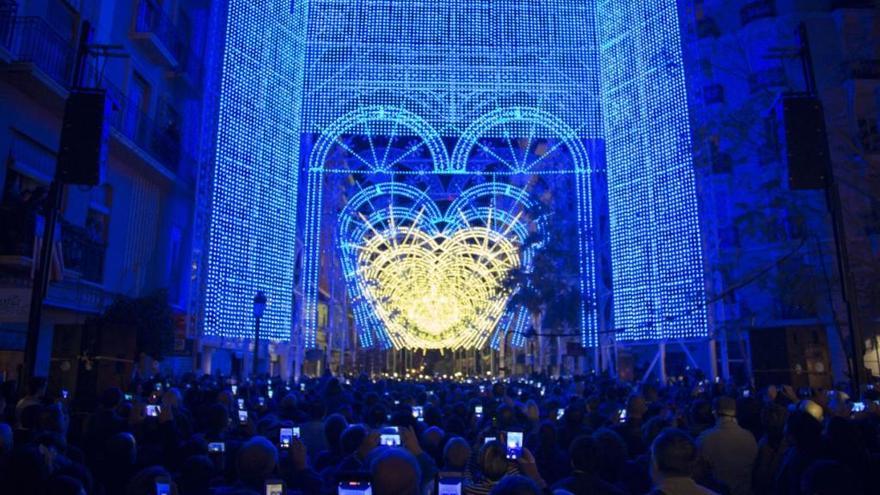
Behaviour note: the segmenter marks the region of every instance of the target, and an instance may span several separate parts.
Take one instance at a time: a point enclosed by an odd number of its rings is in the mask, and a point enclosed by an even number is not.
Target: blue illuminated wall
[[[676,0],[599,0],[598,7],[604,135],[606,139],[615,325],[618,340],[706,337],[708,333],[705,283],[691,138],[678,14]]]
[[[252,301],[256,290],[266,291],[268,306],[262,320],[261,331],[268,339],[289,340],[293,305],[293,292],[297,186],[304,48],[302,41],[307,2],[295,2],[296,8],[292,13],[290,1],[229,0],[226,13],[225,47],[220,74],[217,143],[210,204],[211,214],[205,283],[203,334],[226,337],[248,337],[253,335]]]
[[[471,176],[520,184],[536,176],[570,175],[577,199],[568,214],[576,216],[581,289],[584,300],[595,298],[596,277],[591,176],[596,172],[585,149],[605,149],[589,144],[606,139],[615,319],[623,340],[706,335],[700,246],[675,2],[668,0],[638,1],[510,0],[314,0],[229,0],[222,78],[205,299],[205,334],[227,336],[250,335],[250,302],[255,290],[265,290],[271,300],[264,325],[274,338],[288,339],[293,326],[302,324],[306,346],[316,345],[318,286],[323,233],[326,177],[338,173],[366,181],[447,174],[461,192]],[[293,318],[294,247],[298,214],[304,244],[301,317]],[[597,344],[597,313],[584,302],[581,311],[582,343]],[[393,140],[422,142],[396,162],[386,159]],[[374,329],[360,329],[364,344],[388,342]],[[510,156],[487,151],[492,140],[512,148]],[[523,142],[530,158],[518,156],[512,145]],[[567,158],[545,159],[545,151],[564,151]],[[349,144],[367,142],[360,151]],[[299,169],[306,171],[298,189]],[[303,211],[296,211],[298,193]]]

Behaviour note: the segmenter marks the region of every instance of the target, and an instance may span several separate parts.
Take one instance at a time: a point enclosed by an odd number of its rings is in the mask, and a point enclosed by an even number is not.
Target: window
[[[128,89],[128,99],[125,105],[125,120],[123,128],[125,134],[137,141],[142,132],[146,132],[144,118],[147,114],[149,109],[150,95],[150,86],[142,76],[136,72],[133,72]]]
[[[860,118],[858,121],[858,130],[859,142],[866,153],[876,153],[880,152],[880,132],[878,132],[878,119],[864,118]]]

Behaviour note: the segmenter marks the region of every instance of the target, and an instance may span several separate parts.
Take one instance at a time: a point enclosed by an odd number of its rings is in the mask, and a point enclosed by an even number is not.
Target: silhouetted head
[[[654,441],[651,448],[652,467],[656,473],[664,477],[691,477],[698,461],[696,444],[688,434],[678,429],[666,429]]]
[[[384,450],[373,459],[370,466],[374,495],[418,495],[421,490],[419,485],[421,474],[418,462],[413,455],[405,450],[396,448],[389,448]]]
[[[490,495],[541,495],[541,491],[537,485],[531,479],[521,475],[506,476],[492,488]]]
[[[276,466],[278,458],[278,453],[274,445],[267,438],[260,436],[256,436],[244,443],[240,448],[237,455],[236,464],[239,476],[242,481],[251,485],[262,483],[268,476],[272,474]]]
[[[506,450],[501,442],[496,440],[484,444],[479,451],[478,460],[478,465],[484,477],[492,481],[499,481],[506,473],[508,465],[506,457]]]
[[[471,456],[471,448],[467,441],[461,437],[452,437],[447,441],[443,451],[444,469],[450,471],[464,471]]]

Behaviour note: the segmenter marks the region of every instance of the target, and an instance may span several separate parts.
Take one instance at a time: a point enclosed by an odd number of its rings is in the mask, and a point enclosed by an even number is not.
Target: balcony
[[[74,52],[69,42],[52,29],[43,19],[36,17],[12,17],[7,26],[6,45],[11,58],[11,63],[3,68],[7,78],[24,92],[54,109],[62,109],[67,95],[66,87],[73,66]]]
[[[110,115],[111,135],[114,138],[110,144],[120,147],[117,151],[127,152],[159,169],[160,173],[170,178],[176,177],[189,184],[194,183],[195,160],[189,150],[183,146],[181,129],[175,120],[157,121],[138,107],[137,102],[132,101],[117,87],[108,81],[104,81],[103,85],[114,103],[114,110]]]
[[[5,227],[0,235],[0,266],[5,274],[29,278],[34,254],[35,242],[39,222],[34,210],[23,205],[15,205],[7,203],[0,207],[0,219]],[[61,256],[63,260],[64,279],[83,280],[99,285],[103,283],[103,274],[106,245],[97,235],[86,228],[74,225],[62,220],[60,230]]]
[[[147,56],[155,63],[162,64],[172,69],[176,69],[181,61],[181,55],[184,49],[177,30],[172,21],[167,16],[160,5],[154,0],[140,0],[137,4],[132,31],[129,36],[133,42],[142,48]]]
[[[29,272],[34,248],[36,221],[35,214],[26,202],[14,203],[12,198],[4,198],[4,203],[0,208],[0,222],[4,227],[0,231],[0,265],[6,270],[12,270],[16,272]]]

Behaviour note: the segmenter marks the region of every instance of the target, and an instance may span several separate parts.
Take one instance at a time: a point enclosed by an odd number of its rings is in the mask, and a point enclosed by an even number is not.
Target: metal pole
[[[864,364],[862,322],[858,312],[857,293],[849,261],[848,248],[846,242],[846,228],[839,188],[836,178],[835,170],[829,159],[830,168],[827,170],[825,187],[826,203],[832,218],[832,230],[836,251],[837,267],[841,282],[841,294],[845,307],[850,334],[850,345],[852,356],[851,363],[851,378],[853,382],[853,390],[857,395],[867,380]],[[800,43],[800,51],[802,66],[808,94],[818,98],[814,69],[808,35],[805,23],[801,21],[797,31]]]
[[[256,315],[255,320],[255,335],[253,357],[252,372],[255,379],[258,374],[259,345],[260,322],[261,317]]]
[[[55,230],[57,223],[65,186],[58,178],[58,168],[56,163],[55,179],[51,182],[49,192],[45,202],[45,220],[42,243],[38,259],[33,261],[37,264],[32,285],[24,358],[24,366],[21,378],[21,383],[25,383],[31,377],[36,376],[36,356],[39,338],[43,305],[48,290]],[[74,68],[70,83],[71,87],[79,87],[82,77],[82,67],[88,48],[90,24],[85,20],[81,25]]]

